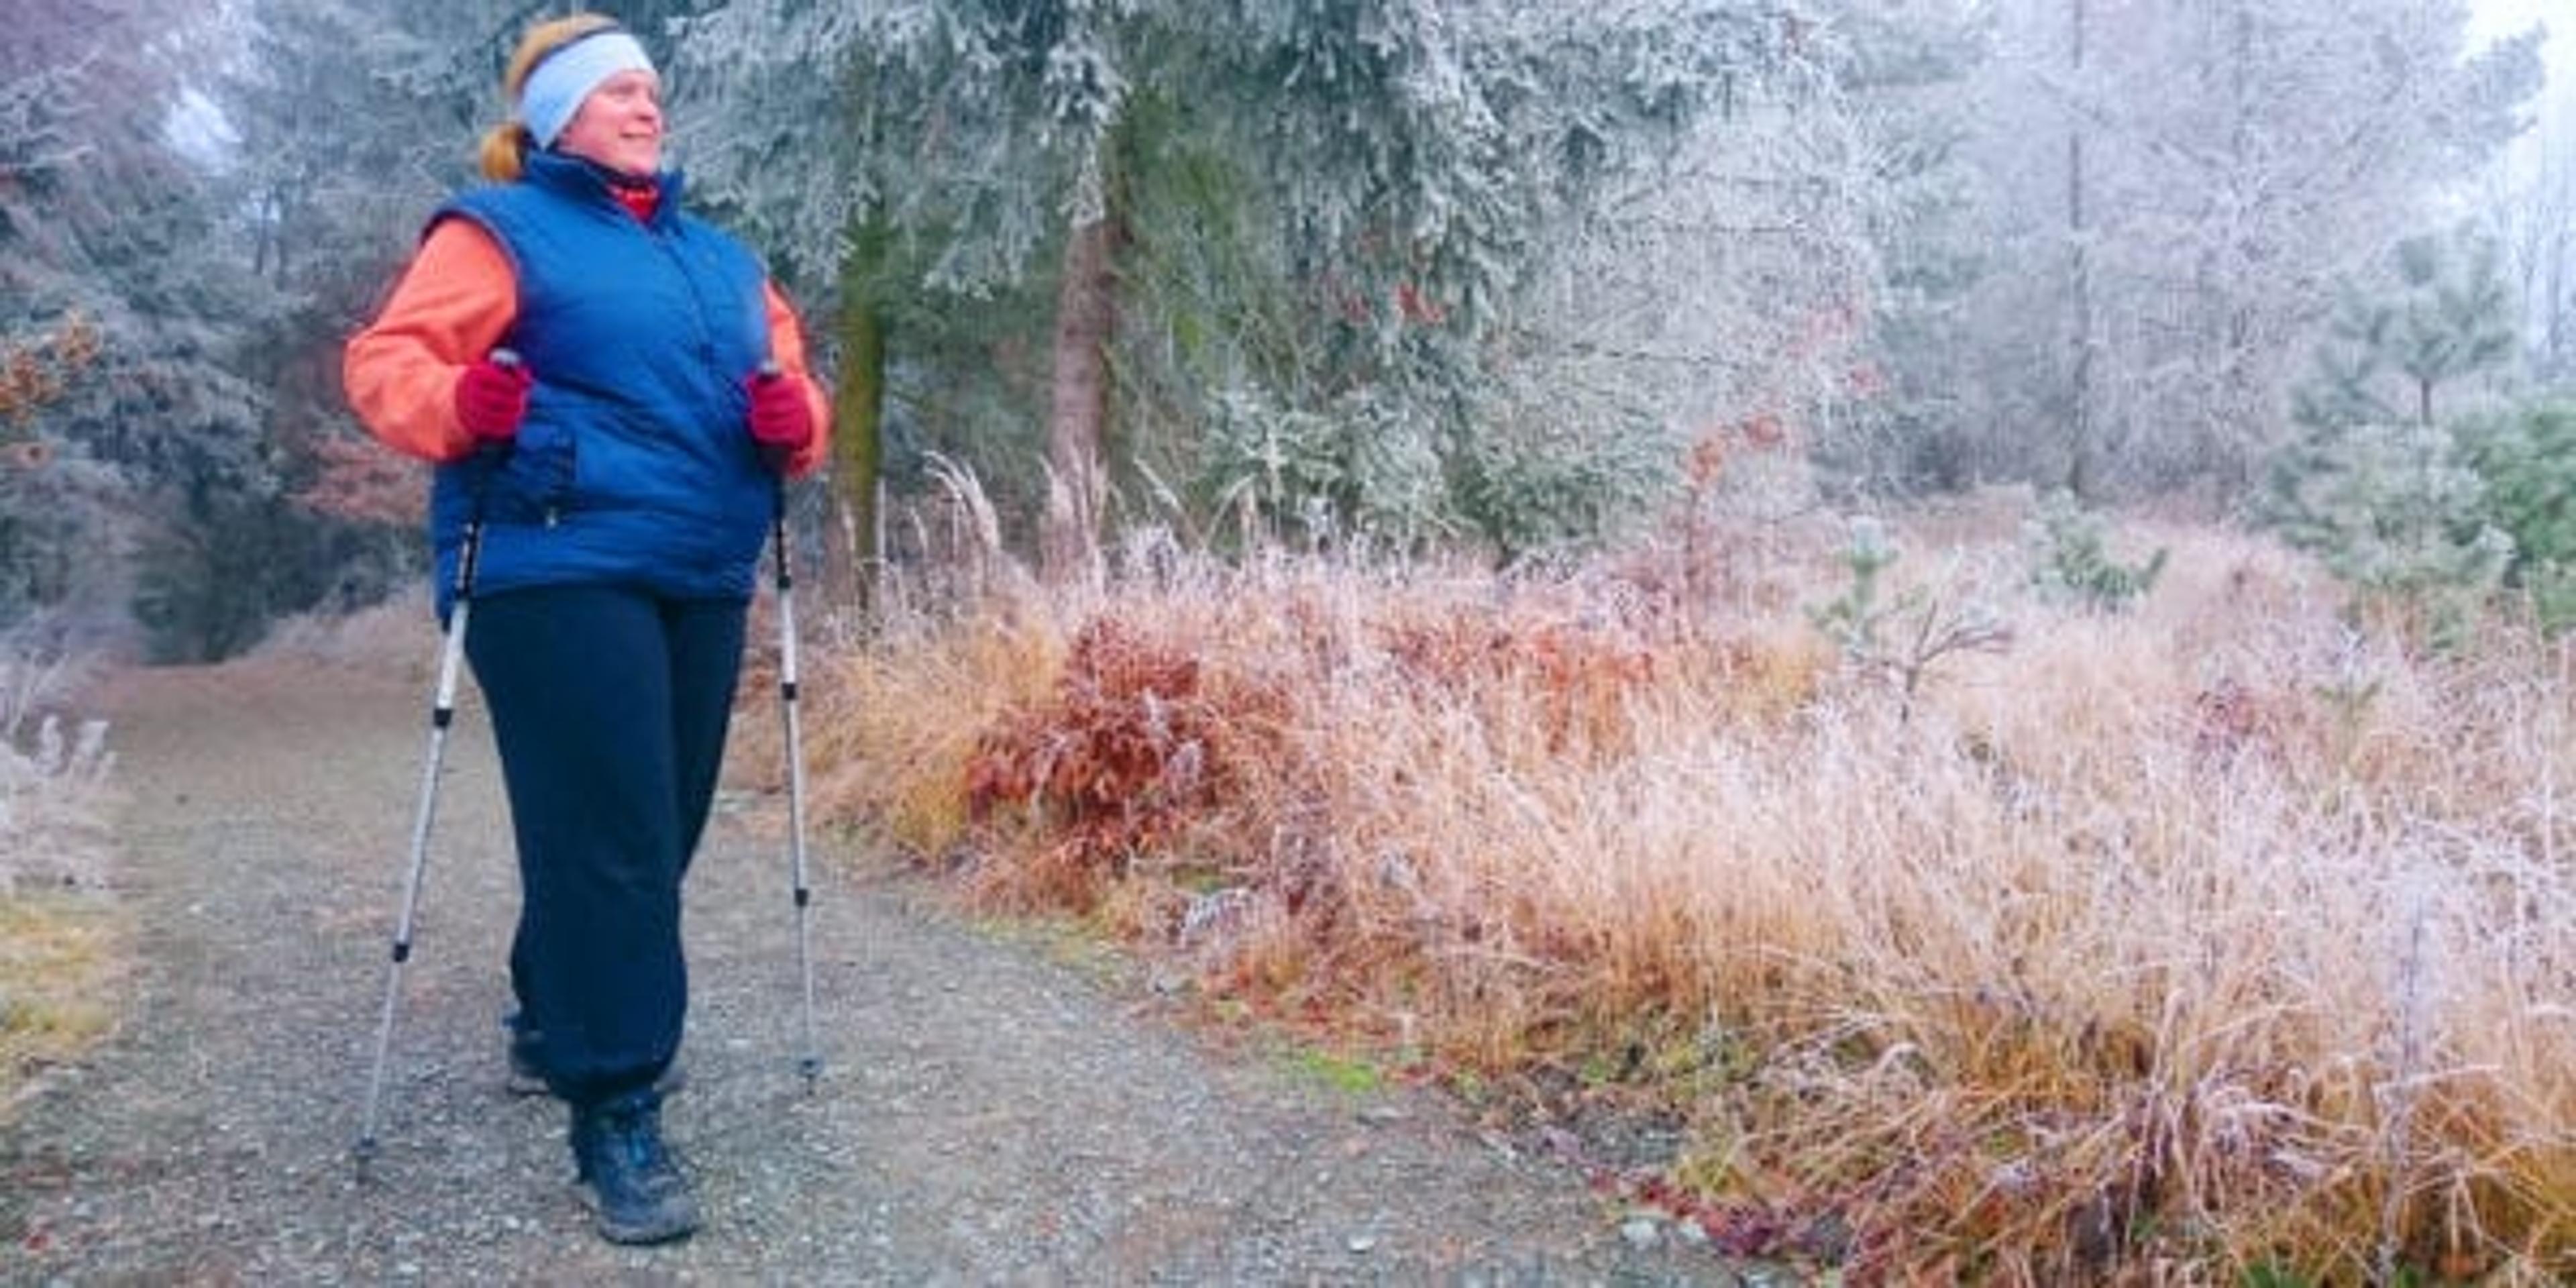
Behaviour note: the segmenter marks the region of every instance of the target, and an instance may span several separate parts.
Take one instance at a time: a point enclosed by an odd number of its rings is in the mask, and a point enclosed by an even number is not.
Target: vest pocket
[[[496,522],[551,525],[571,501],[576,468],[576,436],[554,419],[532,415],[523,425],[515,443],[490,480],[486,503],[489,516]]]

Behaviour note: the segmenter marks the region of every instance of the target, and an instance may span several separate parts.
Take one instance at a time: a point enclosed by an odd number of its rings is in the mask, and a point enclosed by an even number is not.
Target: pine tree
[[[2396,246],[2379,290],[2348,284],[2335,324],[2317,351],[2317,375],[2298,392],[2296,415],[2305,432],[2274,462],[2266,515],[2291,543],[2319,552],[2336,572],[2365,593],[2448,609],[2450,599],[2484,593],[2513,568],[2518,523],[2503,522],[2492,489],[2502,483],[2509,502],[2539,476],[2514,465],[2503,439],[2490,439],[2483,471],[2475,444],[2480,435],[2442,397],[2444,391],[2498,371],[2518,350],[2511,299],[2492,240],[2461,232],[2447,238],[2412,238]],[[2535,509],[2525,500],[2509,503],[2507,511],[2528,516]]]
[[[1760,75],[1777,31],[1745,8],[1714,4],[1424,6],[1367,0],[1305,5],[943,0],[892,6],[872,16],[740,2],[690,26],[681,44],[698,70],[693,108],[719,117],[730,155],[714,176],[805,265],[833,263],[842,248],[880,247],[875,265],[915,265],[898,289],[970,299],[1015,288],[1052,255],[1054,346],[1050,459],[1079,539],[1046,543],[1061,565],[1091,540],[1085,483],[1103,450],[1104,337],[1161,331],[1128,321],[1126,283],[1225,264],[1248,275],[1228,287],[1288,307],[1181,339],[1195,354],[1160,366],[1160,377],[1196,381],[1184,417],[1214,422],[1222,404],[1318,409],[1362,385],[1403,403],[1445,476],[1465,460],[1481,337],[1494,335],[1553,228],[1574,217],[1600,178],[1638,160],[1652,135],[1683,129],[1731,82]],[[1193,222],[1190,233],[1240,237],[1236,249],[1176,244],[1169,230]],[[1136,219],[1133,202],[1189,198],[1154,210],[1156,225]],[[818,137],[814,120],[849,122]]]
[[[2317,355],[2317,376],[2298,391],[2294,411],[2301,424],[2329,430],[2357,424],[2410,422],[2422,428],[2438,425],[2437,392],[2498,370],[2517,353],[2518,337],[2511,291],[2502,274],[2499,247],[2489,238],[2464,230],[2445,237],[2412,237],[2392,251],[2388,285],[2378,291],[2349,285]]]

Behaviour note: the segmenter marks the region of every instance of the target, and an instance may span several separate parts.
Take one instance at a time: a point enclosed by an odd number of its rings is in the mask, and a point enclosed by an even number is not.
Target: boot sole
[[[593,1213],[595,1228],[601,1237],[609,1242],[629,1246],[653,1245],[685,1239],[699,1229],[699,1218],[692,1203],[683,1211],[666,1213],[659,1220],[646,1222],[624,1222],[611,1217],[605,1210],[594,1188],[587,1181],[575,1181],[574,1188],[581,1202]]]

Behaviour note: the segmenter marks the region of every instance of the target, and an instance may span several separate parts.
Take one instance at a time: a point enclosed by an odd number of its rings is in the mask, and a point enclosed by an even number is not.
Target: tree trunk
[[[859,278],[847,277],[837,325],[839,349],[830,515],[824,548],[823,580],[826,602],[855,606],[863,616],[875,608],[873,569],[880,567],[883,553],[878,547],[877,501],[883,465],[882,425],[885,390],[885,324]]]
[[[2576,341],[2576,322],[2571,322],[2568,274],[2571,245],[2569,234],[2563,226],[2553,237],[2548,251],[2542,327],[2547,370],[2553,378],[2562,378],[2570,372],[2571,341]]]
[[[2253,484],[2252,461],[2273,447],[2262,413],[2259,389],[2262,355],[2257,348],[2258,321],[2238,273],[2261,258],[2250,234],[2240,233],[2228,249],[2233,253],[2215,288],[2224,305],[2226,346],[2221,365],[2221,391],[2205,448],[2230,494],[2241,495]],[[2235,0],[2229,11],[2228,71],[2230,115],[2228,183],[2237,194],[2239,208],[2253,203],[2243,195],[2252,165],[2253,87],[2255,36],[2251,0]]]
[[[2094,348],[2089,249],[2087,245],[2085,139],[2080,110],[2069,130],[2066,215],[2071,257],[2071,309],[2069,413],[2070,454],[2066,488],[2079,499],[2088,497],[2094,482],[2092,475],[2095,428],[2092,422]],[[2086,33],[2086,0],[2070,0],[2070,65],[2075,94],[2081,95]]]
[[[892,228],[879,216],[858,220],[840,267],[841,293],[834,325],[838,354],[830,500],[821,576],[827,602],[854,607],[864,616],[876,607],[876,572],[883,567],[882,526],[879,511],[884,463],[883,426],[886,392],[886,317],[881,302],[887,261],[893,244]]]
[[[1052,585],[1094,578],[1098,569],[1103,476],[1102,447],[1108,402],[1107,347],[1116,318],[1112,255],[1114,221],[1106,217],[1073,228],[1067,240],[1054,335],[1048,439],[1049,493],[1042,529],[1042,572]]]

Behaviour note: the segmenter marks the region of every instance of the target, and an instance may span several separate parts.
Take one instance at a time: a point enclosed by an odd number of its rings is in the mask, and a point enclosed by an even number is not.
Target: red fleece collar
[[[653,184],[634,186],[616,184],[610,186],[610,192],[640,221],[650,222],[657,209],[660,199],[659,185]]]

